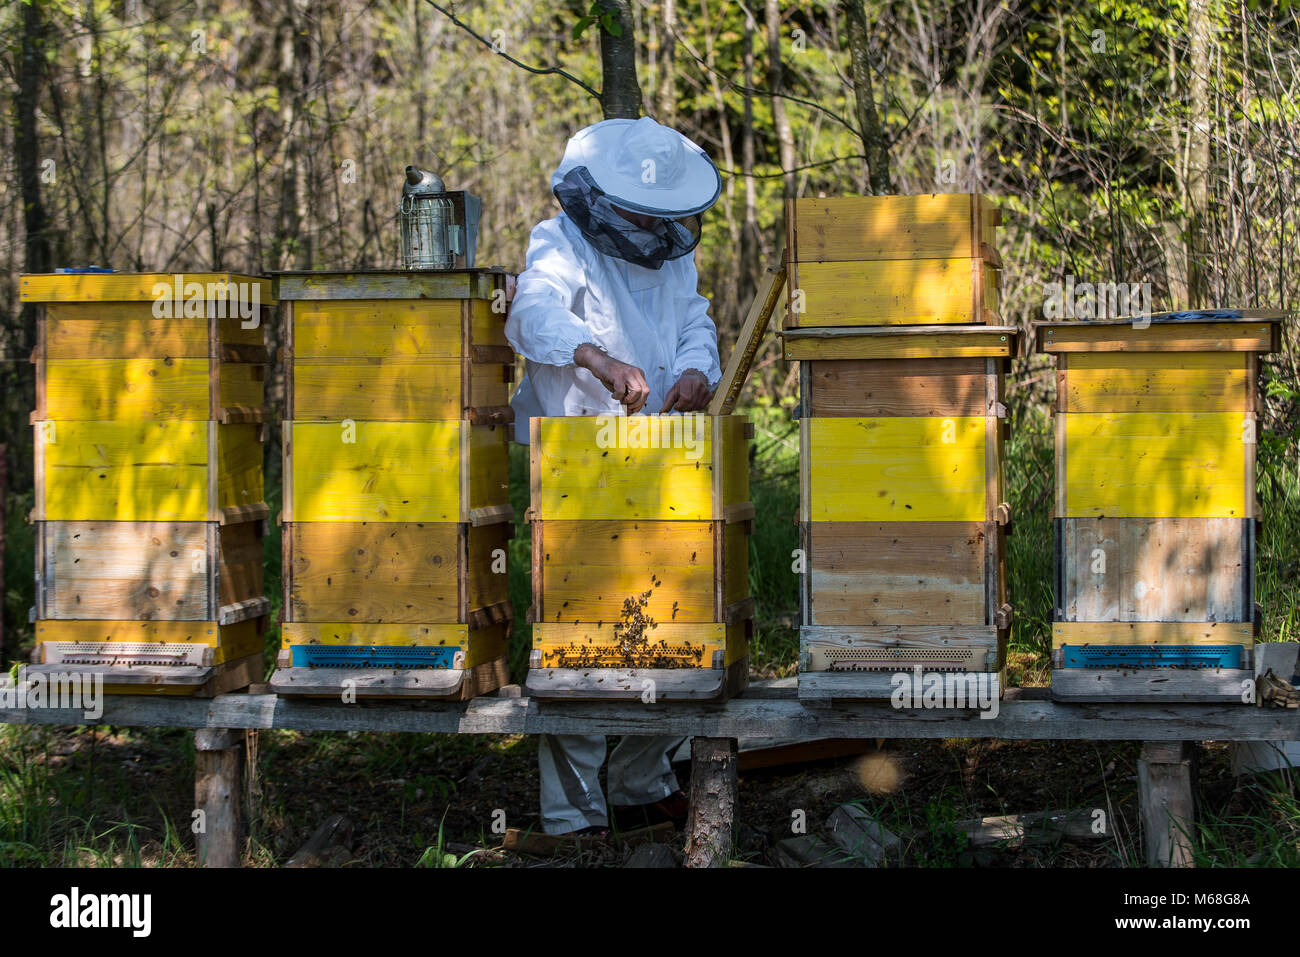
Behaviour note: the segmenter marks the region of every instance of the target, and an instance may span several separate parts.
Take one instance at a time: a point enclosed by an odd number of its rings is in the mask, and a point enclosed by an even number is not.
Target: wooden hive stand
[[[270,601],[264,596],[262,542],[267,514],[263,484],[265,330],[273,302],[269,280],[230,274],[64,273],[21,277],[22,301],[38,303],[37,408],[31,417],[35,430],[36,589],[34,671],[100,676],[110,693],[212,695],[243,687],[263,678],[263,638]]]
[[[1055,542],[1055,586],[1052,691],[1059,700],[1091,701],[1253,702],[1253,646],[1259,623],[1253,597],[1257,508],[1254,488],[1259,354],[1277,350],[1284,313],[1222,310],[1106,321],[1045,322],[1036,324],[1037,348],[1054,356],[1057,364]]]
[[[507,400],[515,356],[504,336],[506,273],[497,270],[469,269],[441,272],[280,273],[277,292],[286,304],[283,551],[284,624],[273,689],[283,695],[446,698],[463,699],[495,690],[508,680],[507,657],[512,618],[505,558],[514,520],[508,497],[507,429],[514,417]]]
[[[913,680],[940,673],[985,675],[986,686],[999,694],[1012,615],[1006,588],[1005,538],[1011,523],[1003,485],[1003,447],[1007,435],[1002,377],[1017,345],[1016,329],[1001,325],[996,312],[1001,262],[993,246],[1000,215],[982,195],[959,194],[791,200],[787,205],[788,284],[783,356],[801,363],[800,517],[803,559],[799,696],[806,701],[890,699],[901,673]]]
[[[749,499],[748,444],[752,427],[744,416],[677,415],[538,417],[530,421],[532,566],[532,649],[526,689],[537,698],[677,700],[720,700],[742,691],[748,681],[748,647],[754,608],[748,585],[748,542],[754,511]]]

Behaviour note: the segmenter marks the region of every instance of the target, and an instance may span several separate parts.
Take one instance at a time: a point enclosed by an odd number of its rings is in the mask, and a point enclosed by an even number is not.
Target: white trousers
[[[541,822],[544,833],[562,834],[592,826],[604,827],[609,825],[608,807],[597,776],[606,756],[607,744],[605,735],[542,735],[539,747]],[[615,805],[641,805],[659,800],[677,791],[679,786],[671,767],[671,756],[686,738],[679,736],[624,736],[609,756],[607,779],[610,801]]]

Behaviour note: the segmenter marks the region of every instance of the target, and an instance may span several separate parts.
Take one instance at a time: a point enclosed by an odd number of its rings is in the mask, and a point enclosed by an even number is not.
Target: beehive
[[[35,428],[36,615],[34,660],[45,670],[101,674],[109,691],[133,693],[215,694],[262,679],[263,636],[269,603],[263,594],[262,538],[267,511],[263,487],[265,323],[273,303],[268,280],[229,274],[149,274],[69,273],[21,277],[22,300],[39,304]]]
[[[507,399],[515,356],[504,336],[506,274],[498,271],[460,270],[449,272],[282,273],[277,292],[286,305],[285,352],[287,411],[283,426],[284,468],[283,552],[284,614],[281,651],[272,685],[281,694],[335,695],[352,688],[358,696],[472,697],[504,684],[511,619],[505,556],[514,516],[508,500],[507,424],[514,420]]]
[[[801,361],[800,451],[802,564],[799,696],[805,698],[888,699],[897,673],[957,672],[995,676],[1003,666],[1011,619],[1005,580],[1005,535],[1011,519],[1003,488],[1004,370],[1016,347],[1016,329],[998,324],[997,293],[1001,263],[994,248],[998,211],[979,194],[808,199],[788,202],[786,359]]]
[[[748,644],[754,608],[748,585],[748,541],[754,512],[749,496],[747,449],[752,428],[744,417],[688,414],[535,418],[530,422],[532,570],[532,649],[527,687],[537,697],[676,699],[722,699],[743,689],[748,679]]]
[[[825,328],[885,325],[978,324],[998,325],[1001,262],[993,239],[1001,214],[986,198],[977,194],[936,194],[932,195],[813,198],[787,200],[787,313],[784,328]]]
[[[1056,604],[1053,627],[1053,693],[1057,698],[1090,701],[1122,700],[1243,701],[1252,682],[1252,649],[1257,621],[1253,597],[1256,508],[1254,485],[1258,354],[1278,349],[1281,313],[1219,311],[1160,315],[1137,320],[1038,323],[1038,348],[1055,356],[1057,365],[1055,543]]]

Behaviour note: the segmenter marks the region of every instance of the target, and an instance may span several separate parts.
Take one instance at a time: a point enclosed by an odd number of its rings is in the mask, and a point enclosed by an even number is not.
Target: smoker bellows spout
[[[436,173],[421,169],[413,165],[408,165],[405,169],[406,182],[403,189],[403,195],[426,195],[446,192],[444,182]]]

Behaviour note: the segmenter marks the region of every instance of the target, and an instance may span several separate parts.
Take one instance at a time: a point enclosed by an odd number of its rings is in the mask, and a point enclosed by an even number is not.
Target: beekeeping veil
[[[722,181],[717,168],[701,148],[681,134],[647,118],[607,120],[582,129],[569,140],[563,160],[551,178],[551,186],[565,213],[599,252],[656,270],[666,261],[689,254],[700,240],[701,214],[716,202]],[[619,209],[656,218],[648,230],[620,215]]]

